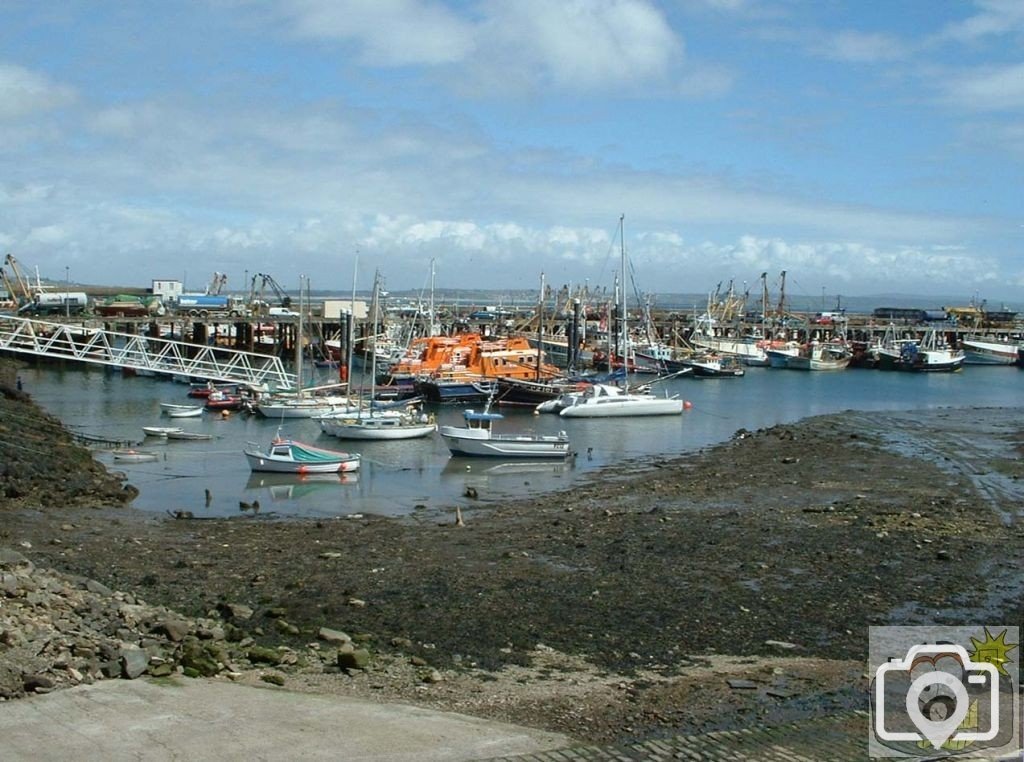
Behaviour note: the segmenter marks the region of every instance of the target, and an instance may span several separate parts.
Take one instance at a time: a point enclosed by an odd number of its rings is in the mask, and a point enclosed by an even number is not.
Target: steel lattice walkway
[[[138,335],[12,316],[0,315],[0,350],[53,359],[62,359],[219,381],[224,381],[277,390],[292,389],[296,386],[296,376],[286,372],[280,358],[249,352]]]

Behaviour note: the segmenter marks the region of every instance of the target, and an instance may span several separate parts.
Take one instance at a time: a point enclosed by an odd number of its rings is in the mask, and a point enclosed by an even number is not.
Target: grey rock
[[[145,651],[141,649],[127,649],[122,652],[121,658],[122,676],[127,679],[134,679],[139,677],[145,673],[149,664],[149,654]]]
[[[370,653],[365,649],[356,649],[351,651],[339,651],[337,659],[338,666],[344,669],[355,669],[364,670],[368,668],[370,663]]]
[[[122,671],[122,668],[119,660],[117,661],[107,661],[99,665],[99,671],[102,676],[108,678],[116,678],[120,676]]]
[[[275,665],[280,663],[281,657],[279,652],[270,648],[259,646],[252,646],[247,653],[248,659],[254,664],[271,664]]]
[[[735,690],[751,690],[757,688],[757,684],[751,680],[741,679],[728,679],[727,683],[729,687]]]
[[[248,620],[252,618],[254,611],[251,607],[240,603],[220,603],[217,607],[221,614],[227,618],[241,620]]]
[[[215,626],[213,627],[205,627],[199,628],[196,632],[197,636],[203,639],[219,641],[225,640],[226,636],[226,632],[225,628]]]
[[[285,684],[286,679],[284,675],[279,673],[266,673],[260,676],[261,681],[269,683],[274,685],[281,686]]]
[[[30,674],[23,677],[23,690],[28,693],[37,692],[44,692],[54,689],[56,682],[50,677],[43,674]]]
[[[85,587],[88,591],[101,596],[113,596],[113,591],[109,588],[96,580],[88,579],[85,584]]]
[[[299,635],[299,628],[282,618],[281,619],[277,619],[275,625],[277,630],[285,634],[295,635]]]
[[[21,553],[13,549],[5,547],[0,547],[0,569],[11,570],[22,569],[31,572],[34,567],[31,561]]]
[[[180,642],[188,635],[191,629],[191,625],[186,621],[180,619],[170,618],[159,620],[153,628],[153,632],[162,633],[173,642]]]
[[[173,665],[166,661],[165,663],[155,664],[149,667],[148,674],[154,677],[163,677],[171,675],[174,670]]]
[[[325,627],[321,627],[318,632],[318,638],[327,642],[339,644],[344,643],[350,643],[352,640],[348,634],[342,631]]]

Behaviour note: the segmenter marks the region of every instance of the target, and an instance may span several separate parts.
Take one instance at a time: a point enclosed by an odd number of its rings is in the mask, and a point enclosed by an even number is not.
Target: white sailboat
[[[299,304],[296,338],[295,360],[296,368],[296,392],[276,394],[258,400],[255,404],[255,411],[265,417],[274,419],[295,418],[311,418],[332,413],[345,412],[356,409],[355,405],[347,394],[329,393],[333,389],[337,389],[339,385],[333,384],[327,386],[304,389],[302,345],[303,326],[302,279],[300,275]]]
[[[433,419],[425,415],[416,415],[408,411],[390,410],[374,410],[372,405],[376,390],[376,366],[377,352],[371,352],[371,389],[369,402],[364,404],[362,400],[354,413],[348,414],[333,414],[318,418],[321,430],[328,435],[343,439],[368,440],[395,440],[425,437],[436,431],[437,427]],[[374,324],[376,324],[376,313],[379,304],[380,278],[378,273],[375,277],[372,305]]]
[[[676,396],[657,396],[653,394],[634,391],[607,384],[593,384],[558,412],[560,416],[569,418],[600,417],[615,417],[681,414],[684,408],[684,401]],[[627,323],[626,289],[622,288],[620,293],[621,305],[621,346],[625,350],[629,345]],[[624,244],[624,214],[620,219],[620,235],[622,283],[626,283],[626,258]]]

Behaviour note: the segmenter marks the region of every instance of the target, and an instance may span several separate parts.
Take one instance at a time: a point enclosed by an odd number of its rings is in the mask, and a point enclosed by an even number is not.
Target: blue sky
[[[535,289],[543,271],[548,284],[611,284],[618,257],[617,225],[624,213],[627,247],[641,291],[702,293],[720,281],[753,282],[786,269],[791,289],[852,295],[900,292],[1020,301],[1024,280],[1024,6],[1020,0],[849,0],[481,0],[473,3],[424,0],[171,0],[125,3],[6,1],[0,8],[0,247],[46,277],[92,283],[147,286],[152,278],[181,278],[197,289],[216,271],[228,274],[230,287],[242,291],[247,273],[266,272],[290,289],[306,274],[315,289],[349,289],[356,255],[364,288],[378,267],[392,290],[423,287],[433,258],[438,285],[451,288]]]

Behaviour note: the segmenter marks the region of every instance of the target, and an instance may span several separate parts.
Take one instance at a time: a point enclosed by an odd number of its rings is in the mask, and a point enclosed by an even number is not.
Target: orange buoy
[[[692,402],[688,401],[684,401],[683,406],[684,410],[688,410],[692,409]]]

